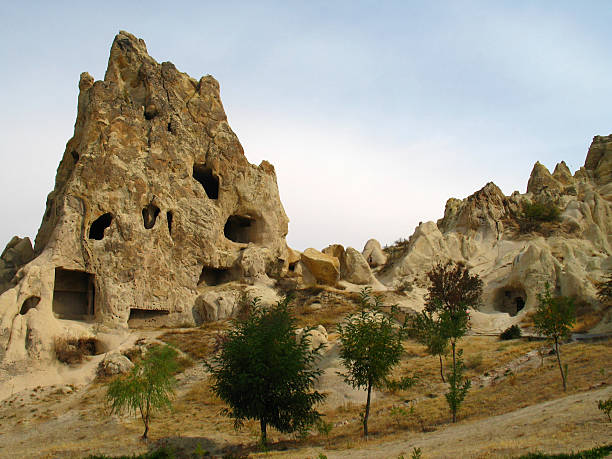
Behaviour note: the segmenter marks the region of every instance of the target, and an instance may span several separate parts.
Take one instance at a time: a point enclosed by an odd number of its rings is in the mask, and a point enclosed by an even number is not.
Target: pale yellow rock
[[[341,278],[354,284],[363,285],[372,283],[373,279],[372,273],[368,264],[362,254],[352,247],[347,247],[347,248],[342,255],[341,262]]]
[[[11,280],[11,288],[0,296],[0,360],[11,363],[53,359],[53,340],[63,333],[90,335],[104,327],[125,328],[132,313],[139,317],[162,318],[165,324],[195,324],[197,316],[204,314],[212,320],[233,315],[234,303],[228,295],[217,298],[202,297],[201,288],[239,280],[258,282],[280,276],[287,267],[287,244],[288,219],[280,201],[274,168],[264,160],[259,166],[248,163],[239,140],[230,127],[221,102],[219,84],[211,75],[195,79],[181,72],[170,62],[159,63],[149,56],[144,41],[121,31],[113,42],[105,78],[99,82],[86,72],[80,75],[77,117],[73,136],[67,144],[35,243],[35,259],[24,266],[19,265]]]
[[[370,239],[366,243],[362,252],[363,257],[372,268],[384,265],[387,261],[387,257],[383,251],[381,246],[379,242],[375,239]]]
[[[340,264],[338,258],[327,255],[312,248],[307,248],[302,254],[301,260],[312,274],[318,283],[330,285],[334,285],[338,282],[340,273]]]

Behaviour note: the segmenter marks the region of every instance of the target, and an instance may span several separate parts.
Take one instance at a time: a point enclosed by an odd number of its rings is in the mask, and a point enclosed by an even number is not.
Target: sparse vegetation
[[[532,453],[518,457],[517,459],[600,459],[608,456],[612,451],[612,445],[608,445],[587,450],[575,453],[561,454]]]
[[[81,363],[87,356],[96,355],[96,340],[93,338],[57,338],[54,343],[55,355],[60,362],[71,365]]]
[[[444,377],[443,358],[448,352],[449,338],[445,335],[440,318],[431,311],[424,310],[409,319],[409,335],[418,342],[426,347],[429,354],[439,359],[440,369],[440,375],[442,382],[446,382]]]
[[[261,306],[257,297],[253,300],[248,317],[236,320],[232,329],[228,331],[218,353],[207,364],[213,378],[212,387],[215,394],[229,406],[224,412],[234,419],[234,426],[239,427],[247,419],[259,420],[260,426],[261,444],[266,446],[268,425],[286,433],[303,430],[312,425],[321,415],[313,407],[324,399],[324,395],[312,389],[322,371],[313,367],[321,348],[309,349],[309,330],[296,340],[296,320],[289,311],[290,297],[286,297],[274,306],[267,308]]]
[[[169,346],[155,346],[150,348],[144,358],[125,376],[117,378],[109,383],[107,389],[107,399],[112,413],[119,413],[126,412],[131,415],[140,415],[145,428],[142,438],[147,439],[152,412],[157,410],[170,407],[176,381],[174,375],[178,368],[177,359],[177,351]]]
[[[521,205],[521,212],[517,219],[520,231],[524,233],[541,230],[542,224],[545,223],[557,222],[561,212],[557,205],[552,202],[541,202],[537,201],[533,203],[525,200]]]
[[[437,264],[426,274],[431,282],[426,299],[425,310],[438,316],[439,320],[440,333],[450,341],[452,352],[452,369],[448,376],[449,382],[449,392],[446,396],[452,416],[452,421],[456,423],[456,414],[467,393],[471,384],[468,378],[463,379],[464,366],[462,359],[462,352],[457,353],[456,347],[458,340],[464,336],[469,328],[469,318],[468,307],[477,308],[480,303],[480,297],[482,293],[482,280],[476,275],[471,275],[468,268],[463,264],[449,262],[445,264]]]
[[[534,325],[537,332],[544,336],[548,337],[553,343],[558,363],[559,369],[561,373],[564,392],[567,390],[567,367],[562,366],[559,346],[561,341],[568,338],[571,334],[572,327],[576,321],[575,306],[572,298],[561,296],[553,297],[550,291],[550,287],[546,283],[544,293],[538,295],[539,303],[534,315]]]
[[[383,305],[381,296],[371,297],[371,288],[367,287],[361,290],[361,311],[348,316],[343,324],[338,325],[338,329],[340,344],[340,358],[347,372],[341,374],[348,385],[367,390],[367,397],[365,409],[362,417],[363,421],[363,436],[368,438],[368,421],[370,413],[371,394],[372,388],[384,388],[388,387],[407,388],[415,381],[407,376],[398,381],[393,381],[389,378],[392,368],[397,365],[404,350],[402,345],[402,341],[406,334],[406,325],[397,326],[394,319],[381,311]]]
[[[522,337],[522,332],[520,327],[516,324],[513,325],[509,327],[500,334],[500,340],[509,340],[518,339]]]
[[[598,400],[598,409],[602,411],[608,418],[608,422],[612,422],[611,411],[612,413],[612,397],[611,397],[606,400]]]

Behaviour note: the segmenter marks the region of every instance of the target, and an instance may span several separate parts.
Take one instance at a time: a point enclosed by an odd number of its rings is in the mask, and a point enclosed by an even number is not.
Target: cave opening
[[[83,271],[55,268],[55,276],[52,309],[59,319],[84,320],[93,317],[94,313],[95,299],[95,286],[94,275],[88,273]]]
[[[130,312],[128,320],[128,328],[142,328],[159,326],[165,320],[169,314],[169,310],[157,310],[138,308],[130,308]]]
[[[257,222],[254,218],[238,215],[231,215],[228,219],[224,227],[224,234],[226,238],[234,242],[241,243],[259,242],[260,236]]]
[[[215,286],[220,285],[224,283],[230,282],[235,279],[231,268],[215,268],[207,266],[203,266],[200,277],[198,281],[198,285],[201,285],[203,283],[208,286]]]
[[[219,181],[218,177],[214,175],[212,169],[202,164],[194,164],[193,169],[193,175],[194,179],[198,181],[203,187],[208,198],[214,200],[218,199],[219,191]]]
[[[151,203],[144,207],[142,211],[143,222],[145,229],[152,229],[154,226],[158,215],[159,215],[160,211],[159,207]]]
[[[91,224],[89,234],[89,239],[98,240],[102,240],[104,237],[106,228],[107,228],[111,225],[113,217],[111,213],[105,213],[99,217]]]
[[[20,315],[24,315],[31,309],[36,308],[36,307],[39,303],[41,299],[40,297],[36,296],[30,296],[24,301],[20,310]]]
[[[527,298],[525,291],[522,287],[515,287],[507,286],[499,289],[494,298],[494,302],[493,307],[495,311],[508,313],[511,316],[515,316],[524,308]]]

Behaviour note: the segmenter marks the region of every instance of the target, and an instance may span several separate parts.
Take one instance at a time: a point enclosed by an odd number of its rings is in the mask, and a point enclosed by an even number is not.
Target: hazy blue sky
[[[208,73],[218,78],[229,122],[243,144],[248,159],[255,164],[266,158],[276,166],[282,202],[291,221],[288,241],[293,248],[322,247],[335,242],[360,248],[371,236],[385,243],[410,235],[418,222],[441,218],[447,197],[464,198],[492,180],[508,195],[515,190],[524,191],[533,163],[538,160],[550,168],[564,159],[573,171],[582,165],[592,136],[612,134],[612,1],[560,1],[405,1],[193,2],[29,2],[0,2],[0,223],[0,250],[13,234],[35,237],[65,144],[72,135],[76,111],[79,73],[87,70],[97,79],[103,78],[111,43],[118,30],[126,30],[145,40],[150,54],[159,62],[168,60],[195,78]]]

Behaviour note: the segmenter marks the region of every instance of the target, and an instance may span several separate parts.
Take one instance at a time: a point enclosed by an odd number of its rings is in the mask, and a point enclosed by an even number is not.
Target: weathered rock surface
[[[98,365],[97,375],[101,377],[106,377],[129,372],[134,366],[134,365],[126,356],[116,352],[108,354]]]
[[[572,176],[565,162],[558,163],[552,175],[541,163],[536,163],[530,176],[527,194],[514,193],[506,197],[493,182],[463,200],[451,198],[446,204],[444,218],[436,222],[421,223],[410,237],[402,256],[376,276],[389,287],[397,287],[408,283],[414,287],[403,304],[418,310],[422,308],[427,282],[425,273],[436,263],[451,260],[464,262],[484,280],[483,303],[480,312],[472,314],[473,328],[481,332],[499,331],[525,318],[537,306],[537,296],[547,282],[557,294],[573,296],[593,314],[602,318],[603,328],[612,329],[612,315],[596,298],[596,285],[612,268],[612,173],[612,136],[596,136],[590,148],[584,166]],[[538,203],[545,207],[556,206],[560,212],[559,220],[550,222],[526,221],[523,202]]]
[[[11,281],[19,269],[34,258],[34,253],[31,242],[29,238],[20,238],[15,236],[10,241],[0,256],[0,295],[9,288],[11,287]]]
[[[342,279],[355,284],[362,285],[372,283],[373,279],[372,273],[368,264],[362,254],[352,247],[347,247],[347,248],[342,255],[341,262],[341,275]]]
[[[0,357],[7,363],[52,357],[53,336],[77,329],[126,326],[129,317],[163,317],[166,324],[194,323],[200,304],[207,304],[209,317],[229,316],[231,308],[226,302],[199,299],[202,289],[247,277],[252,283],[282,274],[287,268],[288,251],[285,239],[289,222],[281,204],[273,166],[264,161],[258,166],[248,163],[238,139],[228,124],[220,97],[219,84],[209,75],[196,80],[178,70],[171,62],[158,63],[148,55],[144,41],[121,31],[113,42],[105,78],[99,82],[87,73],[81,74],[75,132],[67,144],[35,243],[35,259],[21,268],[31,258],[23,241],[11,242],[2,258],[1,280],[11,277],[11,287],[0,296]]]
[[[327,255],[312,248],[307,248],[302,254],[301,261],[320,284],[335,285],[339,279],[340,273],[340,261],[335,257]]]
[[[385,264],[387,260],[387,257],[382,248],[379,242],[375,239],[371,239],[366,242],[363,252],[362,253],[363,256],[368,263],[370,267],[374,268]]]

